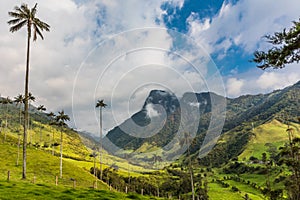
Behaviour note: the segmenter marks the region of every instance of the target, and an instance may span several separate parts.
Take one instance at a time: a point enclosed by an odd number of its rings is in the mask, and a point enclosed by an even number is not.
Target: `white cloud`
[[[292,64],[283,69],[277,70],[268,70],[264,71],[262,70],[252,69],[245,73],[235,74],[234,77],[225,77],[226,81],[227,92],[227,96],[232,97],[236,97],[241,95],[250,94],[268,93],[278,89],[282,89],[286,87],[294,84],[300,80],[300,73],[299,64]]]
[[[221,9],[217,15],[213,17],[210,23],[208,19],[197,19],[193,13],[187,21],[189,25],[189,35],[194,38],[210,52],[208,53],[217,52],[222,48],[224,52],[229,46],[230,41],[230,46],[235,45],[241,46],[246,52],[251,53],[259,47],[266,48],[266,44],[261,42],[262,40],[262,35],[271,34],[286,27],[287,25],[291,25],[291,21],[298,19],[300,2],[296,0],[286,1],[279,1],[275,3],[271,0],[259,1],[261,0],[242,0],[233,5],[230,3],[224,3]],[[220,44],[218,40],[226,38],[225,42]]]
[[[265,72],[257,79],[256,84],[262,89],[281,89],[289,85],[291,85],[295,83],[300,80],[300,73],[289,73],[288,74],[281,72],[277,71],[273,71],[271,72]],[[297,66],[298,68],[300,67],[298,66]],[[299,71],[300,72],[300,68]]]
[[[274,30],[293,19],[297,8],[296,4],[292,7],[286,3],[279,2],[275,5],[270,5],[271,10],[281,6],[283,10],[276,15],[274,10],[270,15],[263,12],[255,13],[259,11],[257,0],[252,2],[242,1],[234,5],[224,5],[220,14],[211,21],[205,20],[199,21],[196,14],[191,15],[188,21],[190,25],[190,34],[203,49],[194,46],[193,41],[185,41],[192,43],[181,49],[176,51],[172,47],[174,36],[185,37],[179,34],[172,35],[165,29],[164,23],[157,24],[157,19],[161,19],[162,14],[161,5],[164,1],[158,0],[149,1],[133,0],[126,1],[120,0],[88,0],[77,3],[72,0],[40,0],[38,4],[38,11],[37,16],[42,20],[50,24],[52,31],[44,33],[45,41],[39,40],[32,44],[31,52],[30,85],[30,90],[37,98],[37,104],[44,104],[49,110],[54,111],[64,108],[68,114],[72,114],[72,105],[77,127],[86,131],[97,132],[98,128],[98,114],[95,109],[95,100],[103,97],[109,106],[104,110],[104,129],[109,129],[126,119],[142,107],[145,99],[151,89],[165,89],[173,92],[179,97],[186,91],[201,91],[205,90],[216,91],[221,94],[225,86],[214,82],[221,83],[220,78],[214,65],[207,56],[207,52],[212,53],[214,48],[225,53],[233,42],[250,49],[255,45],[260,36],[266,32]],[[21,5],[22,1],[1,0],[0,5],[0,52],[1,57],[0,94],[11,97],[23,92],[24,83],[26,44],[26,28],[14,34],[9,33],[7,22],[9,18],[7,12],[17,5]],[[245,92],[255,92],[254,88],[242,83],[246,81],[246,77],[238,77],[227,82],[230,96]],[[183,7],[184,0],[167,1],[177,8]],[[236,19],[242,11],[243,15],[241,23]],[[216,41],[223,37],[227,38],[222,42],[216,45]],[[28,4],[31,8],[36,1],[28,0]],[[289,78],[291,82],[300,77],[296,76]],[[271,86],[267,88],[259,88],[259,91],[269,90]],[[144,27],[156,27],[157,29],[144,29]],[[261,82],[269,79],[262,76]],[[267,22],[272,23],[266,27]],[[256,20],[255,16],[262,20]]]
[[[157,117],[161,114],[156,110],[155,111],[153,104],[147,104],[146,108],[147,114],[148,117],[153,118],[153,117]]]
[[[262,36],[273,33],[288,27],[292,26],[292,21],[299,19],[299,10],[300,2],[295,0],[287,1],[279,1],[275,3],[271,0],[260,1],[258,0],[242,0],[234,4],[228,3],[223,3],[222,7],[218,13],[210,19],[199,19],[198,15],[192,12],[187,21],[189,28],[188,35],[193,38],[206,49],[209,54],[216,53],[219,60],[225,58],[228,51],[232,46],[236,45],[243,49],[245,54],[251,54],[258,49],[267,49],[269,45]],[[299,75],[299,66],[293,65],[277,71],[264,71],[254,68],[242,74],[237,73],[237,69],[235,69],[230,77],[224,77],[226,80],[226,90],[228,96],[235,97],[244,94],[253,94],[269,92],[273,90],[282,88],[295,83],[300,79]]]
[[[229,78],[227,81],[226,86],[227,90],[227,94],[230,96],[239,96],[241,93],[242,89],[244,85],[244,81],[240,79],[234,78]]]
[[[92,0],[82,2],[78,4],[71,0],[55,0],[49,1],[43,0],[38,2],[38,10],[37,17],[51,25],[50,32],[44,33],[45,41],[39,40],[32,44],[30,66],[30,90],[37,98],[37,104],[44,104],[50,110],[56,111],[63,108],[67,110],[68,114],[71,114],[73,83],[79,67],[91,50],[100,42],[106,40],[109,36],[131,29],[146,27],[159,27],[156,23],[156,19],[161,17],[162,12],[160,8],[162,1],[157,0],[153,1],[141,1],[137,0],[125,1],[112,0],[108,1]],[[21,5],[22,1],[10,1],[6,0],[0,2],[0,47],[1,61],[0,66],[2,71],[6,73],[0,73],[0,94],[5,95],[14,96],[19,93],[23,93],[24,83],[26,43],[26,28],[14,34],[8,32],[9,27],[6,23],[9,19],[7,12],[11,10],[17,5]],[[99,73],[105,66],[98,62],[100,65],[88,68],[88,71],[81,72],[85,80],[80,81],[80,96],[75,96],[77,105],[74,105],[78,110],[80,116],[79,122],[86,118],[96,118],[90,113],[82,112],[87,109],[94,108],[94,101],[90,106],[89,103],[94,100],[95,83],[97,80]],[[165,30],[166,35],[155,35],[155,33],[149,36],[150,40],[145,45],[151,46],[163,41],[163,45],[166,49],[170,48],[171,41],[166,38],[168,35]],[[118,46],[126,46],[131,47],[130,42],[135,41],[132,39],[122,38],[115,44],[107,44],[110,49],[117,49]],[[91,130],[96,126],[93,122],[88,122],[79,128]],[[147,59],[156,61],[161,58],[159,56],[143,56],[143,59]],[[116,71],[111,73],[116,76],[125,72],[116,67]],[[34,0],[28,0],[28,6],[31,7],[35,4]],[[106,56],[105,51],[98,61],[105,61],[104,57]],[[181,6],[182,0],[177,0],[174,5]],[[96,74],[96,79],[88,79],[91,74]],[[113,85],[116,80],[111,78],[110,83]],[[126,64],[135,64],[133,59]],[[104,124],[111,124],[108,118]],[[116,101],[122,101],[122,95]],[[102,94],[98,96],[107,96]],[[91,84],[94,88],[90,88]]]

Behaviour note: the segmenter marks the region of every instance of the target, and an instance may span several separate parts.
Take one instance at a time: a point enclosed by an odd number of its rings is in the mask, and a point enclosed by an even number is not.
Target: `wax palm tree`
[[[187,152],[189,160],[189,169],[190,177],[192,192],[192,199],[195,200],[195,191],[194,186],[193,169],[191,159],[190,152],[190,148],[189,148],[191,143],[193,140],[194,139],[190,136],[191,135],[185,132],[184,134],[184,138],[180,141],[180,144],[181,146],[186,145],[187,147]]]
[[[93,152],[91,155],[90,153],[90,157],[94,158],[93,159],[93,163],[94,165],[93,170],[93,174],[95,178],[95,181],[94,188],[97,188],[97,180],[96,165],[96,159],[98,155],[95,150],[97,149],[95,148],[94,147]]]
[[[50,117],[51,122],[50,120],[50,125],[54,125],[55,123],[55,119],[56,115],[52,112],[51,112],[46,115],[49,117]],[[50,144],[51,142],[52,150],[52,155],[54,155],[54,145],[55,147],[54,142],[54,132],[52,129],[52,138]]]
[[[22,105],[24,98],[22,94],[20,94],[14,98],[14,101],[18,107],[19,104],[19,122],[21,127],[22,123]],[[20,139],[21,134],[19,133],[21,132],[19,129],[18,136],[18,145],[17,158],[16,163],[17,167],[19,163],[20,152],[20,148],[21,138]]]
[[[55,119],[56,119],[56,125],[60,127],[60,133],[61,131],[60,140],[60,178],[62,178],[62,162],[63,154],[62,156],[63,150],[63,128],[67,126],[67,124],[65,122],[70,120],[69,116],[64,113],[64,110],[63,110],[59,112],[58,113],[58,114]]]
[[[99,120],[100,128],[99,126],[100,138],[100,147],[99,149],[100,153],[99,151],[100,157],[100,180],[102,180],[103,171],[102,168],[102,109],[106,107],[107,105],[106,103],[105,105],[103,98],[102,100],[98,100],[96,104],[96,108],[99,108]]]
[[[41,112],[46,111],[46,109],[44,105],[39,105],[41,106],[38,106],[37,110]]]
[[[26,180],[26,175],[27,147],[27,135],[28,113],[29,106],[28,102],[29,90],[28,84],[29,86],[29,70],[30,48],[30,42],[33,30],[33,41],[37,41],[37,36],[39,36],[43,39],[42,31],[50,31],[50,26],[44,22],[43,22],[36,17],[37,9],[37,3],[32,9],[28,8],[27,4],[22,4],[19,8],[17,5],[14,9],[14,11],[8,12],[9,16],[13,18],[12,20],[8,21],[8,24],[11,25],[10,30],[13,33],[17,31],[26,26],[27,30],[27,50],[26,63],[25,86],[25,98],[24,113],[25,117],[24,118],[23,151],[23,167],[22,178]]]
[[[2,133],[2,129],[5,125],[5,120],[6,114],[4,114],[3,119],[2,119],[0,124],[1,130]],[[5,99],[4,98],[1,98],[0,101],[1,106],[4,111]],[[3,137],[3,141],[4,143],[4,139]]]
[[[13,103],[13,102],[9,97],[5,97],[7,98],[2,99],[1,103],[4,105],[6,105],[6,109],[5,122],[5,126],[7,129],[8,125],[8,113],[9,109],[8,111],[8,105]]]
[[[28,118],[27,123],[27,129],[30,130],[30,115],[29,110],[30,106],[30,102],[35,102],[35,98],[36,99],[32,94],[30,91],[28,94],[28,99],[27,97],[28,101],[28,115],[27,120]],[[32,142],[32,134],[29,133],[29,130],[28,132],[30,137],[30,145]],[[25,101],[26,101],[24,97],[24,104],[25,106]],[[25,110],[24,113],[25,115]],[[25,121],[25,116],[24,119]],[[26,139],[27,141],[27,138]]]
[[[6,131],[4,131],[4,142],[6,139],[6,134],[8,126],[8,110],[9,112],[8,107],[8,105],[13,103],[13,101],[8,97],[4,98],[1,100],[1,102],[4,106],[5,105],[6,105],[6,109],[5,120],[5,125]]]
[[[21,121],[22,111],[22,103],[24,102],[24,98],[22,94],[17,95],[19,96],[14,97],[14,102],[15,102],[18,107],[19,105],[19,122],[21,126],[22,124],[22,119]]]
[[[46,111],[46,109],[44,105],[40,105],[40,107],[39,105],[37,109],[40,113],[41,115],[42,113],[42,112]],[[40,127],[40,141],[39,141],[41,144],[42,140],[42,133],[41,128],[42,130],[42,124]]]
[[[0,123],[0,134],[2,132],[2,128],[3,120],[3,118],[2,120],[3,116],[1,116]],[[1,97],[1,93],[0,95],[0,100],[1,108],[1,112],[3,110],[3,106],[2,102],[3,98]]]

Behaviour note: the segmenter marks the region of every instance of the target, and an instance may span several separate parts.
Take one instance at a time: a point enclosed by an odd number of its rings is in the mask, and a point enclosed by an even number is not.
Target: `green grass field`
[[[56,176],[59,176],[59,157],[53,156],[48,152],[41,150],[30,148],[28,148],[27,157],[28,155],[27,168],[27,180],[30,182],[40,183],[55,184]],[[22,176],[22,159],[20,159],[18,167],[16,165],[17,147],[7,144],[0,144],[0,150],[1,154],[0,161],[0,180],[6,180],[8,171],[10,171],[10,179],[14,181],[19,181]],[[58,178],[58,183],[67,186],[73,186],[71,179],[76,179],[78,187],[92,187],[93,185],[94,178],[89,172],[89,171],[77,166],[75,163],[68,162],[67,160],[63,160],[63,179]],[[107,189],[107,185],[98,183],[99,189]]]
[[[268,147],[266,145],[267,143],[271,143],[276,146],[277,150],[280,146],[283,146],[287,141],[288,143],[288,135],[286,131],[288,127],[286,124],[283,124],[276,120],[275,120],[270,121],[270,122],[257,127],[253,130],[254,135],[249,142],[246,147],[242,154],[239,155],[239,160],[248,159],[252,156],[253,156],[260,159],[262,155],[262,153],[267,152]],[[292,123],[291,125],[295,130],[299,130],[300,128],[299,124],[296,124]],[[300,136],[298,131],[295,131],[295,136]]]
[[[108,186],[101,181],[97,181],[97,190],[93,189],[95,177],[89,173],[90,169],[94,165],[93,160],[90,156],[92,150],[84,146],[79,136],[70,130],[64,132],[64,141],[63,178],[58,178],[58,186],[55,185],[56,176],[59,176],[59,146],[55,147],[55,155],[52,155],[52,147],[43,147],[41,146],[55,142],[59,142],[60,134],[60,130],[47,125],[34,122],[34,126],[29,132],[29,140],[32,144],[28,146],[27,176],[27,180],[21,180],[22,172],[22,148],[20,152],[19,166],[16,165],[17,155],[17,132],[14,128],[2,129],[0,136],[0,200],[5,199],[107,199],[156,199],[153,197],[148,197],[135,194],[127,194],[114,191],[110,191]],[[281,123],[275,120],[254,128],[254,136],[246,146],[244,151],[239,157],[240,161],[249,159],[249,157],[254,156],[260,159],[263,152],[267,152],[267,143],[273,143],[277,148],[287,142],[288,138],[286,131],[287,125]],[[212,182],[212,178],[221,179],[225,176],[235,176],[233,175],[223,174],[222,169],[214,169],[217,173],[211,177],[208,186],[208,194],[211,200],[243,199],[246,193],[252,200],[261,200],[266,199],[257,188],[255,189],[242,182],[237,182],[233,180],[223,180],[231,186],[226,189],[216,182]],[[125,177],[129,175],[135,177],[151,175],[142,173],[154,170],[152,170],[130,164],[127,160],[110,155],[105,152],[103,154],[103,169],[115,165],[119,167],[118,174]],[[255,184],[264,188],[266,179],[265,175],[251,174],[240,174],[240,177]],[[153,150],[152,145],[145,145],[139,150]],[[160,176],[167,176],[167,172],[160,169]],[[277,185],[273,185],[274,188],[283,188],[282,182]],[[300,130],[299,124],[291,124],[295,129]],[[274,172],[271,178],[272,183],[278,174]],[[7,178],[8,170],[10,173],[10,181],[6,182]],[[240,190],[236,192],[232,190],[232,186],[236,187]],[[40,147],[33,146],[34,143],[39,143]],[[97,159],[97,167],[99,167],[99,156]],[[76,187],[73,188],[74,180],[76,180]],[[6,136],[6,140],[4,142],[4,132]],[[54,141],[50,138],[54,134]],[[42,137],[43,143],[39,142]]]
[[[96,190],[92,189],[84,188],[77,189],[59,186],[55,186],[47,184],[32,184],[25,182],[20,181],[16,182],[14,181],[8,182],[4,181],[0,181],[0,199],[3,200],[17,199],[28,200],[41,200],[62,199],[66,200],[81,199],[97,199],[101,200],[122,199],[126,200],[127,199],[135,199],[139,200],[156,199],[156,198],[134,194],[128,194],[117,192],[113,192],[106,190]]]
[[[210,198],[210,199],[215,200],[238,200],[242,199],[242,197],[239,193],[231,191],[231,188],[224,188],[219,185],[220,184],[214,183],[210,183],[209,185],[208,194]]]

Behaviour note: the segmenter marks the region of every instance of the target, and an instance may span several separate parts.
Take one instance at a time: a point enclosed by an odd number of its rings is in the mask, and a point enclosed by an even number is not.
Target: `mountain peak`
[[[145,101],[143,108],[143,109],[147,109],[148,106],[152,104],[156,105],[160,105],[164,108],[167,113],[173,113],[179,106],[179,101],[175,95],[175,94],[172,93],[167,91],[159,90],[153,90],[151,91],[150,91],[149,95]]]

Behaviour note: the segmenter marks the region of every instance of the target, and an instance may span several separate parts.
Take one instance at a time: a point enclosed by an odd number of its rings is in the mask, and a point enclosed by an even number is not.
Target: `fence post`
[[[55,179],[55,184],[57,187],[58,183],[58,176],[56,176]]]
[[[8,169],[7,176],[7,180],[9,183],[10,179],[10,171]]]
[[[96,189],[97,189],[97,180],[95,181],[93,181],[93,188]]]
[[[34,175],[32,183],[35,184],[36,178],[36,176]]]

